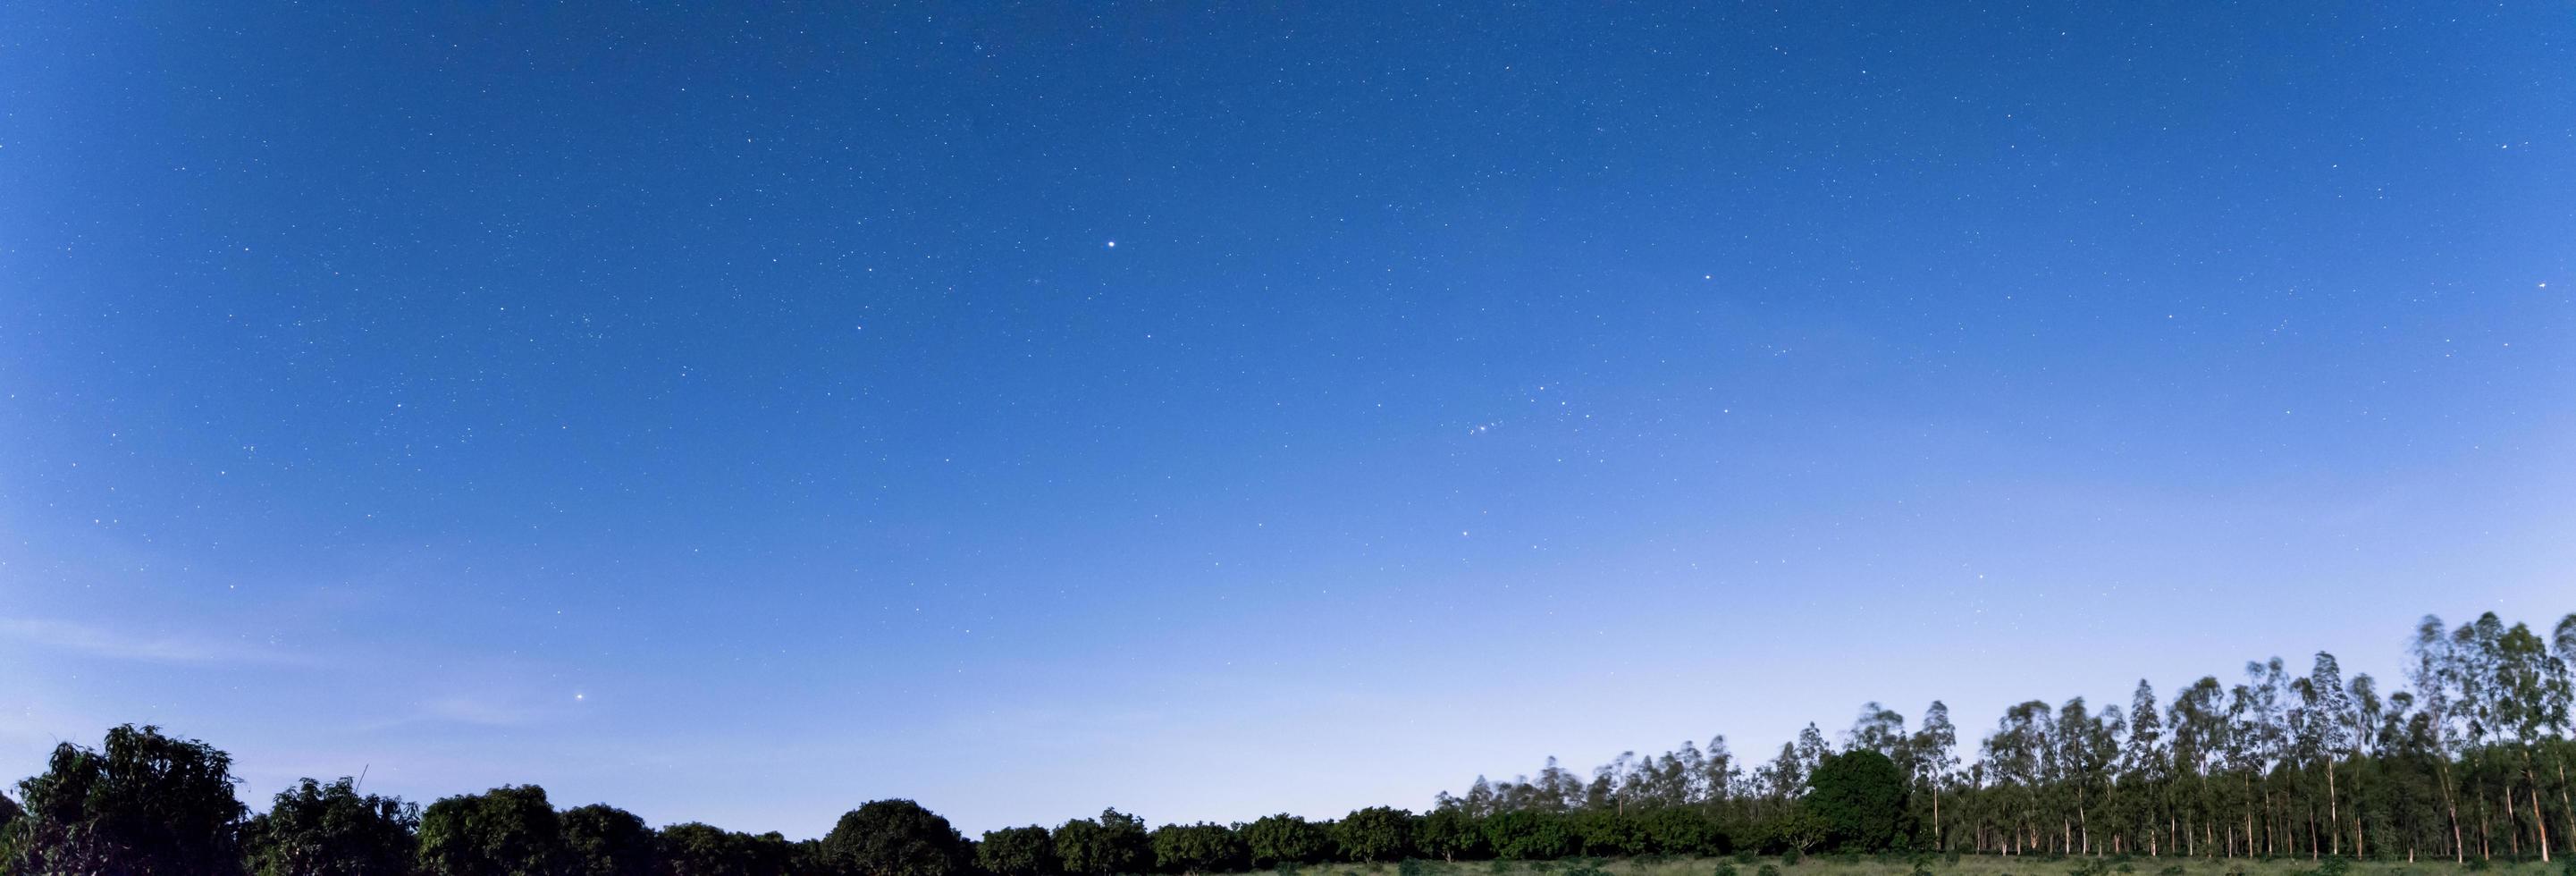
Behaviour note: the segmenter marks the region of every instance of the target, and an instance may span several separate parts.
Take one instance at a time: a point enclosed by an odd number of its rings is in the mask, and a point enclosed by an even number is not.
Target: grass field
[[[1732,864],[1738,876],[1759,876],[1764,864],[1779,868],[1779,876],[1910,876],[1914,867],[1903,857],[1849,859],[1837,856],[1810,856],[1793,866],[1785,866],[1779,858],[1759,858],[1749,865],[1732,858],[1649,858],[1570,860],[1535,862],[1429,862],[1313,865],[1293,869],[1293,876],[1718,876],[1720,864]],[[2126,859],[2099,859],[2106,876],[2312,876],[2321,863],[2303,858],[2270,860],[2133,857]],[[2348,876],[2450,876],[2475,872],[2485,876],[2576,876],[2576,868],[2562,861],[2491,862],[2482,867],[2458,865],[2446,860],[2349,862]],[[1955,865],[1935,857],[1928,866],[1932,876],[2066,876],[2098,859],[1976,855],[1962,857]]]

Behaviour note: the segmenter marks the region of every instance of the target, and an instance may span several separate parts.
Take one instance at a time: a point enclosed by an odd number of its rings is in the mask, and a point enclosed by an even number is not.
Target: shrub
[[[2159,871],[2158,876],[2185,876],[2186,868],[2181,865],[2177,864],[2168,866]]]
[[[1790,847],[1782,854],[1782,865],[1794,867],[1799,864],[1803,856],[1803,852],[1795,847]]]
[[[1777,866],[1766,863],[1762,865],[1757,872],[1758,876],[1780,876],[1780,871]]]
[[[1745,865],[1752,865],[1758,862],[1758,855],[1753,851],[1748,849],[1737,852],[1733,859],[1735,863]]]
[[[1716,867],[1713,876],[1738,876],[1738,870],[1735,864],[1731,862],[1720,862]]]

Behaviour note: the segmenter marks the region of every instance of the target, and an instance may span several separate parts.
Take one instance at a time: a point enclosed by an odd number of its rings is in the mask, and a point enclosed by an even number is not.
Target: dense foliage
[[[820,849],[821,861],[837,872],[849,876],[961,876],[972,867],[972,854],[964,837],[943,818],[909,800],[877,800],[845,814],[822,841]]]
[[[2106,872],[2102,856],[2287,857],[2323,859],[2322,875],[2346,858],[2486,860],[2566,857],[2576,836],[2576,744],[2569,741],[2576,614],[2546,636],[2488,615],[2453,629],[2430,617],[2418,626],[2403,689],[2385,690],[2368,674],[2345,678],[2334,655],[2318,653],[2302,675],[2278,659],[2249,663],[2238,684],[2203,677],[2165,701],[2142,680],[2127,706],[2033,700],[2009,707],[1966,760],[1945,706],[1935,701],[1913,730],[1898,713],[1871,703],[1836,744],[1812,723],[1765,764],[1739,765],[1721,737],[1659,756],[1623,756],[1583,778],[1550,760],[1536,779],[1476,783],[1424,813],[1375,806],[1322,822],[1283,813],[1237,824],[1147,824],[1114,809],[1058,825],[1002,828],[973,841],[912,800],[873,801],[847,813],[824,839],[800,842],[688,823],[652,830],[636,815],[601,803],[556,811],[541,787],[513,785],[417,805],[359,792],[354,780],[300,781],[253,817],[234,798],[229,756],[207,744],[128,725],[110,730],[101,750],[59,745],[42,774],[17,784],[18,800],[0,796],[0,874],[238,876],[1112,876],[1153,872],[1180,876],[1346,862],[1558,859],[1581,856],[1777,854],[1790,866],[1807,853],[1893,851],[2097,856],[2079,874]]]
[[[2009,707],[1965,763],[1946,706],[1935,701],[1911,732],[1901,715],[1872,703],[1835,747],[1812,723],[1770,761],[1746,767],[1727,750],[1723,736],[1658,756],[1624,755],[1585,779],[1550,760],[1537,778],[1495,783],[1479,778],[1464,796],[1443,795],[1440,804],[1495,825],[1512,816],[1515,837],[1536,835],[1525,814],[1569,819],[1582,854],[1610,854],[1619,840],[1584,828],[1584,814],[1607,811],[1641,824],[1668,810],[1692,811],[1720,828],[1722,845],[1776,852],[1891,848],[2015,854],[2092,854],[2481,860],[2564,857],[2576,840],[2576,743],[2570,743],[2571,664],[2576,664],[2576,614],[2561,620],[2547,636],[2489,614],[2455,628],[2429,616],[2417,626],[2401,689],[2387,689],[2366,673],[2345,678],[2335,655],[2318,652],[2303,675],[2278,658],[2248,663],[2239,683],[2204,676],[2165,701],[2142,679],[2127,706],[2033,700]],[[1903,785],[1892,791],[1873,760],[1873,800],[1902,799],[1892,833],[1882,811],[1864,831],[1849,807],[1857,799],[1833,766],[1860,751],[1886,759]],[[1492,852],[1505,857],[1530,857],[1496,840]],[[1658,851],[1682,851],[1684,846],[1648,841]]]
[[[247,869],[256,876],[357,876],[402,871],[415,856],[414,838],[420,818],[417,806],[393,798],[358,794],[354,781],[346,778],[326,784],[308,778],[276,796],[269,812],[253,817],[240,831],[247,853]]]

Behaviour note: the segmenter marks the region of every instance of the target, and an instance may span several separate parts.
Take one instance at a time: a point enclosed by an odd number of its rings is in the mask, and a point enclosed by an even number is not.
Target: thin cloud
[[[47,650],[110,659],[183,664],[242,664],[303,665],[312,661],[274,649],[192,637],[136,635],[101,627],[67,621],[29,618],[0,618],[0,639],[12,640]]]

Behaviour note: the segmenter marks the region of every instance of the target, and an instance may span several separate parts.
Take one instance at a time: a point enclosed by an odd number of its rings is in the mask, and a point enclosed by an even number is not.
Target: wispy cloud
[[[243,664],[298,665],[312,662],[308,659],[272,648],[198,637],[141,635],[75,622],[48,619],[0,617],[0,639],[12,640],[44,649],[101,658],[167,663],[198,664]]]
[[[449,697],[424,703],[420,719],[488,726],[518,726],[532,723],[540,717],[536,710],[493,701],[466,697]]]

